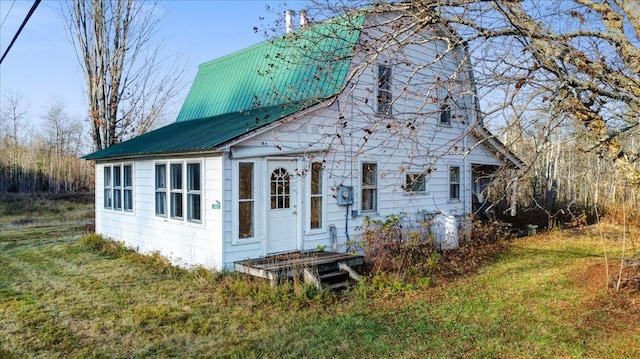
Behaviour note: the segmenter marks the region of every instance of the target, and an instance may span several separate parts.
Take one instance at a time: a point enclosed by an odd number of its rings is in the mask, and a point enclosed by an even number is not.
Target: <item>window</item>
[[[166,172],[166,164],[156,164],[155,169],[155,211],[156,215],[166,217],[167,213],[166,209],[167,197]]]
[[[362,163],[362,192],[361,209],[363,212],[370,211],[377,211],[377,164],[373,163]]]
[[[270,185],[271,189],[270,193],[271,203],[271,209],[286,209],[290,208],[290,177],[286,169],[282,168],[277,168],[272,172]]]
[[[123,189],[124,201],[123,205],[125,211],[133,211],[133,188],[132,184],[133,180],[132,165],[123,165]]]
[[[392,69],[390,66],[382,65],[378,65],[377,88],[377,113],[383,115],[392,115],[392,90],[391,85],[392,73]]]
[[[187,166],[187,217],[189,221],[201,221],[201,188],[200,163],[189,163]]]
[[[133,169],[131,164],[124,165],[118,164],[119,165],[105,166],[104,169],[104,208],[116,210],[124,210],[129,212],[133,212]]]
[[[460,166],[451,166],[449,169],[449,196],[450,200],[460,200]]]
[[[182,163],[175,163],[170,165],[170,192],[171,190],[170,199],[170,214],[171,218],[179,219],[183,219],[183,195],[182,172]]]
[[[198,223],[202,221],[202,182],[201,163],[195,163],[175,162],[170,164],[160,163],[155,164],[155,215],[162,217],[169,217],[176,220],[185,220]]]
[[[254,237],[254,215],[255,209],[254,186],[254,164],[250,162],[239,162],[238,181],[238,230],[239,238],[249,238]]]
[[[407,192],[413,193],[426,192],[426,180],[424,174],[420,173],[411,173],[407,174],[406,173],[404,189]]]
[[[114,166],[113,169],[113,210],[122,210],[122,197],[121,174],[121,166]]]
[[[323,168],[321,163],[315,162],[311,164],[311,185],[310,198],[311,208],[310,229],[317,229],[322,228],[323,183]]]
[[[103,176],[104,174],[104,208],[109,209],[113,208],[112,207],[112,184],[111,167],[109,166],[105,166]]]
[[[440,124],[450,124],[451,122],[451,107],[447,100],[445,98],[445,102],[440,105],[439,112],[440,112],[439,116]]]
[[[439,124],[444,125],[451,125],[451,100],[449,90],[444,85],[439,88],[438,93],[438,98],[439,106],[438,110],[439,115],[438,116]]]

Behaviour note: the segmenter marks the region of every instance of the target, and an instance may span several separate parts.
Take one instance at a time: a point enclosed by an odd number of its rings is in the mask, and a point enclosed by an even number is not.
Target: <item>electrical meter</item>
[[[346,206],[354,204],[353,203],[353,187],[351,186],[340,186],[337,191],[337,204],[342,206]]]

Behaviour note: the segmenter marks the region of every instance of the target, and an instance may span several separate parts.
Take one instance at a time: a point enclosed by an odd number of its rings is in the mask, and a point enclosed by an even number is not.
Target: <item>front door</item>
[[[267,167],[268,192],[267,207],[267,253],[273,253],[297,250],[297,194],[298,176],[295,175],[295,160],[269,160]]]

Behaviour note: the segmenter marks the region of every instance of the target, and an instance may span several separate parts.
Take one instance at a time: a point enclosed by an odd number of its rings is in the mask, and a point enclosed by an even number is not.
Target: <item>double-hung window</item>
[[[439,113],[439,120],[440,124],[445,125],[449,125],[451,122],[451,107],[447,100],[445,99],[443,103],[440,104]]]
[[[323,222],[322,214],[323,208],[323,167],[321,163],[315,162],[311,164],[311,183],[310,200],[311,204],[310,229],[317,229],[322,228]]]
[[[197,222],[201,221],[201,178],[200,163],[187,163],[187,220]]]
[[[155,164],[155,214],[158,216],[167,217],[167,173],[166,169],[167,165],[163,163],[164,164]]]
[[[121,166],[114,166],[113,169],[113,210],[122,210],[122,197]]]
[[[362,163],[361,182],[361,210],[364,212],[371,212],[377,210],[377,163]]]
[[[405,175],[405,180],[404,191],[411,193],[424,193],[426,190],[426,181],[424,173],[409,173]]]
[[[240,162],[238,166],[238,237],[242,239],[254,237],[254,224],[255,202],[254,179],[254,163],[250,162]]]
[[[438,119],[440,125],[451,125],[451,99],[448,90],[444,87],[439,88],[438,99],[439,105],[438,114],[439,112]]]
[[[378,65],[377,82],[377,106],[376,110],[378,114],[383,115],[392,115],[392,70],[391,66],[383,65]]]
[[[133,211],[133,180],[132,165],[123,165],[123,206],[125,211]]]
[[[449,169],[449,200],[460,200],[460,166],[450,166]]]
[[[103,185],[104,191],[104,209],[111,209],[113,205],[112,194],[112,178],[111,171],[112,167],[105,165],[103,173],[104,187]]]
[[[170,217],[176,219],[183,219],[183,196],[182,163],[171,163],[170,166]]]

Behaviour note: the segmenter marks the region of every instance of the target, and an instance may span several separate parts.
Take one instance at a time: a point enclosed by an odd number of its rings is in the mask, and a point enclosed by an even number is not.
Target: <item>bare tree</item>
[[[44,141],[55,155],[60,156],[64,155],[79,156],[83,141],[82,142],[83,129],[82,122],[78,119],[73,119],[66,113],[64,102],[59,98],[53,98],[49,104],[43,117],[44,123],[42,129],[42,134]]]
[[[8,91],[2,98],[2,110],[0,113],[0,140],[4,148],[8,150],[7,156],[10,163],[14,162],[17,155],[20,144],[26,141],[25,135],[28,131],[29,126],[27,122],[28,108],[25,97],[19,92]]]
[[[154,39],[159,23],[155,3],[130,0],[80,0],[65,3],[67,7],[65,13],[68,30],[86,79],[89,114],[94,149],[102,149],[149,130],[162,115],[166,107],[172,99],[185,85],[180,82],[184,67],[179,66],[177,61],[167,61],[161,56],[163,47],[154,44]]]
[[[444,41],[447,45],[439,51],[440,56],[434,61],[398,59],[411,65],[417,71],[426,67],[436,68],[455,49],[466,48],[466,57],[459,63],[472,65],[474,78],[470,81],[454,74],[438,80],[426,79],[423,86],[425,101],[435,98],[438,87],[467,86],[478,100],[482,114],[478,118],[529,161],[531,171],[541,173],[543,165],[547,195],[551,193],[556,179],[569,174],[560,170],[578,162],[566,158],[565,148],[572,146],[572,156],[584,159],[583,163],[592,163],[598,158],[604,162],[592,167],[605,171],[614,170],[629,183],[640,185],[640,149],[635,138],[640,127],[640,7],[634,0],[415,0],[407,2],[374,2],[373,7],[393,12],[403,21],[390,32],[372,39],[370,48],[365,50],[374,62],[377,53],[395,48]],[[343,1],[319,0],[309,2],[309,16],[319,19],[331,17],[347,11],[361,9],[371,5],[369,1]],[[414,34],[425,28],[436,28],[444,25],[456,35],[445,38],[436,33],[433,39],[416,40]],[[458,75],[466,70],[461,67]]]

